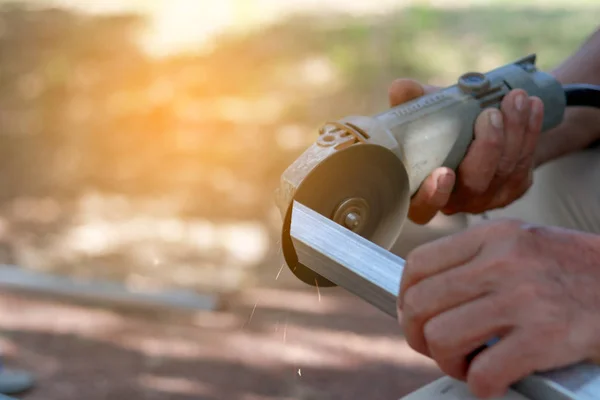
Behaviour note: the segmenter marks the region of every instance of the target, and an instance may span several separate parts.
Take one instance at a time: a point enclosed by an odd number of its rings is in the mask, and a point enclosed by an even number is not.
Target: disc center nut
[[[344,220],[344,223],[346,227],[352,230],[359,226],[361,220],[361,216],[355,212],[349,212],[346,216]]]
[[[362,198],[351,198],[343,201],[337,208],[332,219],[337,223],[356,233],[360,233],[360,232],[366,224],[369,214],[369,207],[367,202]]]

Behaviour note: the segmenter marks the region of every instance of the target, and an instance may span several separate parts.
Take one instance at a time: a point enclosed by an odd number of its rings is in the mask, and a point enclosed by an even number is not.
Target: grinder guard
[[[342,225],[348,214],[353,213],[356,217],[351,226],[356,233],[385,248],[391,247],[399,236],[409,206],[409,179],[405,167],[397,156],[385,147],[373,144],[361,144],[347,147],[330,155],[320,162],[305,177],[295,191],[294,199],[324,216],[337,221]],[[305,283],[324,287],[336,285],[299,262],[290,237],[291,205],[289,205],[285,214],[282,236],[282,245],[285,261],[296,276]]]

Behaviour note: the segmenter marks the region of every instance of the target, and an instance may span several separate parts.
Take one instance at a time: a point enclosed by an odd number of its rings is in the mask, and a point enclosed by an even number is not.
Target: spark
[[[286,317],[286,320],[283,331],[283,341],[285,344],[286,340],[287,332],[288,322]]]
[[[301,376],[303,376],[301,374],[301,370],[299,367],[298,371],[298,375]]]
[[[243,328],[248,325],[249,325],[252,319],[258,304],[259,300],[257,300],[254,305],[252,310],[248,319],[244,324],[242,328]]]
[[[285,265],[286,264],[282,264],[281,267],[278,272],[275,278],[275,280],[278,280],[279,277]]]
[[[249,317],[248,324],[249,324],[252,319],[256,309],[258,302],[258,300],[255,304]]]
[[[318,301],[321,302],[321,298],[320,291],[317,279],[315,277],[315,282],[317,290],[318,297]]]
[[[277,255],[283,254],[282,253],[282,243],[281,239],[277,239],[279,240],[276,240]]]

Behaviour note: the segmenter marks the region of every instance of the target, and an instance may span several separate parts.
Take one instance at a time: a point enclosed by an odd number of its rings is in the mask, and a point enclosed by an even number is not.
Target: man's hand
[[[562,229],[531,226],[519,221],[495,221],[482,224],[417,248],[408,256],[400,287],[399,314],[408,343],[415,350],[434,359],[445,373],[457,379],[466,380],[474,393],[482,398],[501,395],[512,384],[536,371],[561,367],[586,359],[600,359],[600,236]],[[479,353],[469,364],[466,357],[493,338],[500,338],[499,342]]]
[[[479,213],[489,210],[503,207],[520,198],[531,187],[534,164],[534,155],[543,120],[543,103],[538,97],[528,97],[525,91],[518,89],[507,94],[501,104],[501,111],[489,108],[483,111],[476,121],[474,139],[456,173],[448,168],[438,168],[425,180],[411,201],[409,219],[418,224],[426,224],[440,211],[449,215],[460,212]],[[423,85],[408,79],[399,79],[392,84],[389,95],[391,105],[395,106],[432,92],[439,90],[439,88]]]

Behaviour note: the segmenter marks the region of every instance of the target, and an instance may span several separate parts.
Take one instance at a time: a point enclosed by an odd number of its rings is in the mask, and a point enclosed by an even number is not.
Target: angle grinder
[[[456,84],[405,103],[373,116],[351,116],[323,125],[316,140],[282,175],[276,198],[283,219],[282,246],[284,257],[288,266],[297,278],[310,285],[328,287],[337,285],[299,262],[290,234],[293,203],[298,202],[389,251],[400,234],[407,217],[410,200],[425,178],[440,166],[457,169],[473,139],[475,121],[483,109],[491,107],[499,108],[504,96],[514,89],[523,89],[531,96],[538,96],[544,104],[543,132],[553,128],[562,122],[566,106],[600,106],[599,87],[584,85],[562,85],[550,74],[540,71],[536,66],[536,55],[533,54],[486,73],[470,72],[461,75]]]

